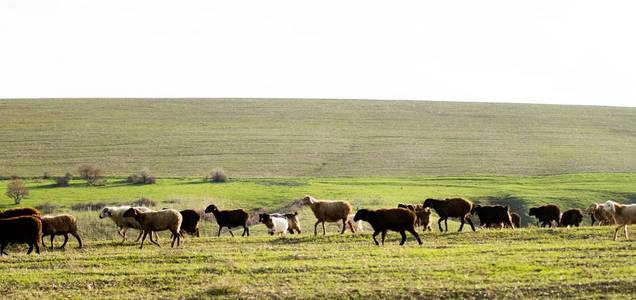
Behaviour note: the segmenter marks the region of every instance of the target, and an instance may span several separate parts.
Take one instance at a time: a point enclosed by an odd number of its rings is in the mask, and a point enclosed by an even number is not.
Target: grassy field
[[[38,176],[46,172],[59,176],[68,171],[75,172],[79,163],[94,163],[103,167],[109,176],[126,176],[147,166],[160,177],[204,176],[214,167],[224,167],[232,177],[402,176],[487,174],[510,175],[531,175],[592,172],[636,172],[636,109],[599,107],[398,101],[237,100],[0,100],[0,175]]]
[[[315,238],[307,235],[282,237],[216,238],[188,239],[182,247],[171,249],[164,238],[162,248],[147,246],[141,250],[131,243],[122,246],[113,241],[89,241],[85,248],[48,251],[38,256],[18,254],[3,258],[0,268],[3,277],[0,286],[5,298],[101,298],[118,299],[141,298],[290,298],[362,298],[367,299],[426,298],[632,298],[636,290],[636,265],[636,244],[632,241],[611,241],[608,227],[585,227],[576,229],[546,229],[494,230],[441,234],[436,232],[423,234],[424,245],[419,247],[411,236],[403,248],[397,245],[399,235],[390,232],[385,247],[373,246],[369,233],[342,236],[335,234]]]

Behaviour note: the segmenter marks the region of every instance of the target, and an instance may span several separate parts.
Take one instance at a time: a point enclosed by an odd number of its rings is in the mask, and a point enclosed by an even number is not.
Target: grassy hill
[[[44,173],[59,174],[75,170],[79,163],[93,163],[102,166],[110,176],[127,175],[146,166],[161,177],[202,176],[215,167],[223,167],[231,176],[240,177],[389,176],[454,175],[477,174],[523,174],[528,175],[591,172],[636,172],[636,108],[624,108],[400,101],[238,100],[0,100],[0,175],[38,176]]]

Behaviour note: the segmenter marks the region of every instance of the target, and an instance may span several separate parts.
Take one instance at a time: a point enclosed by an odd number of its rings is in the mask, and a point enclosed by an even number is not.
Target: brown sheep
[[[0,212],[0,219],[15,217],[20,216],[40,216],[40,212],[36,209],[27,207],[28,208],[15,208],[6,210],[2,212]]]
[[[302,199],[302,204],[310,206],[317,220],[314,227],[315,231],[313,235],[317,235],[317,228],[318,224],[322,223],[323,235],[327,234],[326,233],[324,222],[337,222],[342,221],[343,226],[341,232],[343,235],[348,223],[350,230],[355,233],[352,222],[349,221],[348,217],[351,212],[352,208],[349,202],[333,200],[318,200],[308,195]]]
[[[67,214],[55,216],[41,216],[42,228],[42,243],[43,247],[45,246],[44,237],[50,235],[51,245],[51,249],[53,249],[53,243],[55,235],[64,235],[64,241],[60,248],[60,250],[64,248],[68,240],[68,234],[73,235],[77,240],[79,244],[79,248],[82,248],[82,242],[77,232],[77,220],[74,216]]]
[[[581,222],[582,222],[583,216],[580,210],[578,209],[572,209],[565,211],[562,215],[558,226],[563,227],[574,226],[578,227]]]
[[[233,238],[233,235],[231,229],[235,227],[243,227],[244,229],[242,236],[249,235],[249,229],[247,223],[249,215],[246,211],[242,209],[232,210],[226,210],[220,211],[216,206],[212,204],[205,209],[205,213],[213,213],[217,222],[219,228],[217,236],[220,236],[223,227],[227,227],[229,232]]]
[[[515,227],[516,228],[520,228],[520,218],[519,214],[515,213],[511,213],[511,218],[513,223]]]
[[[27,254],[31,253],[34,247],[38,255],[40,253],[39,244],[42,233],[42,224],[39,217],[35,216],[21,216],[17,217],[0,219],[0,256],[4,254],[8,255],[4,250],[8,244],[15,243],[26,243],[29,247]]]
[[[416,227],[420,226],[424,226],[424,231],[432,231],[431,217],[430,219],[431,212],[430,208],[425,208],[420,204],[398,204],[398,208],[404,208],[408,209],[412,211],[416,214],[416,221],[415,225]]]
[[[540,207],[530,208],[529,212],[529,216],[535,216],[541,223],[541,227],[549,226],[551,227],[553,226],[552,222],[555,222],[558,226],[560,219],[560,210],[558,206],[554,205],[546,205]]]
[[[605,210],[597,203],[592,203],[585,212],[590,215],[591,220],[591,224],[593,227],[596,222],[599,226],[604,225],[611,225],[615,224],[614,219],[610,213]]]
[[[190,234],[197,237],[200,237],[199,228],[199,222],[201,218],[200,214],[196,211],[191,209],[186,209],[186,210],[179,211],[183,218],[181,226],[181,230],[180,234],[183,236],[186,233]]]
[[[473,231],[476,231],[470,216],[470,212],[473,206],[472,202],[468,200],[460,198],[448,198],[444,200],[432,199],[426,199],[423,204],[424,208],[433,208],[439,216],[438,224],[440,231],[445,231],[442,229],[441,222],[445,222],[446,231],[448,231],[447,220],[450,217],[455,217],[460,219],[461,223],[460,227],[458,231],[462,231],[463,227],[466,221],[470,225]]]
[[[166,209],[158,211],[144,212],[136,208],[129,208],[123,215],[123,217],[132,217],[140,224],[143,230],[143,235],[140,247],[142,250],[146,236],[150,233],[150,241],[160,247],[158,243],[153,240],[152,233],[162,231],[169,230],[172,234],[172,242],[171,247],[174,247],[175,241],[179,247],[180,243],[180,229],[183,217],[177,210],[171,209]]]
[[[373,239],[376,245],[380,245],[376,238],[376,237],[381,231],[382,235],[382,244],[383,246],[387,230],[398,231],[401,235],[401,240],[400,245],[404,245],[406,238],[405,230],[413,234],[421,246],[422,242],[414,227],[416,219],[415,213],[407,209],[401,208],[393,208],[391,209],[384,209],[374,210],[364,209],[358,210],[354,217],[355,222],[362,220],[370,223],[374,231],[373,235]]]

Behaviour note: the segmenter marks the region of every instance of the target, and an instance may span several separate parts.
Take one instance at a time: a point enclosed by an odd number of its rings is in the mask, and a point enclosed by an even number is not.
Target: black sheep
[[[200,237],[199,230],[199,221],[201,217],[197,211],[191,209],[181,210],[180,212],[183,217],[180,230],[180,235],[181,233],[182,237],[185,232],[197,237]]]
[[[541,206],[541,207],[530,208],[529,212],[529,216],[534,216],[538,219],[541,224],[541,227],[549,226],[552,227],[552,220],[558,224],[559,224],[560,216],[560,210],[558,206],[550,204],[550,205]]]
[[[435,210],[439,217],[438,223],[440,231],[444,231],[441,226],[441,222],[444,221],[446,231],[448,231],[447,220],[450,217],[456,217],[460,219],[461,223],[458,231],[462,231],[464,224],[468,223],[475,232],[475,228],[470,217],[470,212],[473,206],[472,202],[468,200],[460,198],[451,198],[443,200],[433,199],[426,199],[423,204],[424,209],[425,208],[429,207]]]
[[[582,222],[583,216],[582,212],[578,209],[571,209],[564,212],[561,217],[560,224],[559,226],[563,227],[574,226],[578,227],[581,222]]]
[[[244,229],[242,236],[249,235],[249,229],[247,225],[248,218],[249,216],[247,212],[242,209],[232,210],[226,210],[220,211],[216,206],[212,204],[205,209],[205,213],[213,213],[217,222],[219,226],[218,236],[220,236],[223,227],[227,227],[231,235],[234,236],[230,228],[239,227],[243,227]]]
[[[30,254],[35,246],[36,253],[40,254],[39,244],[38,244],[42,237],[42,224],[39,217],[35,216],[19,216],[21,217],[16,217],[4,219],[0,219],[0,256],[4,254],[9,255],[4,250],[6,246],[12,243],[26,243],[29,247],[27,254]]]
[[[415,224],[416,218],[415,213],[407,209],[401,208],[393,208],[391,209],[384,209],[374,210],[362,209],[357,212],[354,217],[354,222],[361,220],[369,222],[374,230],[373,237],[375,244],[379,246],[376,236],[381,232],[382,234],[382,244],[383,246],[387,230],[389,230],[400,232],[402,238],[400,244],[401,245],[405,244],[406,238],[405,230],[413,234],[421,246],[422,242],[418,234],[415,230]]]
[[[500,205],[491,206],[487,206],[475,205],[471,211],[471,214],[477,214],[480,220],[480,225],[488,227],[501,225],[502,223],[506,226],[514,228],[512,218],[510,214],[509,207]]]

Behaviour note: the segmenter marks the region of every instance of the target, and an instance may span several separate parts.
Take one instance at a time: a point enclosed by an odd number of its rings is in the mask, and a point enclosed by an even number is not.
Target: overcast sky
[[[0,98],[45,97],[251,97],[443,100],[550,103],[636,106],[636,1],[538,1],[369,1],[299,1],[248,1],[66,0],[60,1],[0,0]]]

